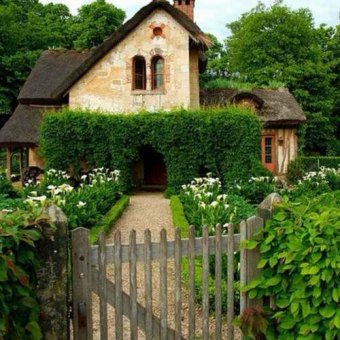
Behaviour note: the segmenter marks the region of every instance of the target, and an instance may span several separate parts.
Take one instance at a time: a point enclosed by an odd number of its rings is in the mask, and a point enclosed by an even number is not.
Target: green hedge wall
[[[132,184],[132,166],[139,157],[139,151],[142,146],[151,146],[163,155],[167,169],[168,181],[168,186],[173,189],[178,189],[180,185],[189,182],[199,175],[199,170],[204,167],[226,182],[241,178],[247,178],[252,175],[259,174],[263,169],[260,163],[260,146],[261,124],[254,114],[242,108],[230,107],[229,108],[192,111],[181,110],[169,112],[106,115],[102,113],[86,112],[65,110],[60,112],[46,114],[41,127],[40,136],[41,153],[46,163],[47,168],[65,169],[71,164],[77,172],[80,160],[86,161],[90,166],[97,167],[105,166],[121,170],[126,190]]]
[[[320,156],[315,156],[313,157],[301,157],[302,164],[303,170],[308,172],[311,171],[318,171],[320,167],[324,166],[328,168],[333,168],[338,169],[340,166],[340,157]]]

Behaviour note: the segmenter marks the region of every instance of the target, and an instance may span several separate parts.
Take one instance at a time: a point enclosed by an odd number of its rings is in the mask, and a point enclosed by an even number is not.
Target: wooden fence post
[[[72,233],[72,277],[73,291],[73,322],[74,340],[92,340],[92,304],[91,273],[90,253],[89,236],[89,230],[83,227],[75,229]]]
[[[281,203],[282,202],[282,198],[279,194],[275,193],[273,193],[269,195],[258,205],[257,210],[257,216],[261,217],[264,221],[265,221],[271,218],[275,204]]]
[[[252,250],[245,249],[241,249],[240,254],[241,259],[240,260],[241,271],[240,272],[240,280],[241,288],[247,285],[254,279],[258,276],[259,272],[257,265],[259,261],[260,255],[259,250],[260,249],[256,248]],[[240,225],[240,242],[250,239],[264,226],[263,219],[259,217],[253,216],[246,221],[242,221]],[[240,292],[240,314],[242,315],[245,309],[249,308],[256,305],[262,305],[262,301],[249,299],[247,292]]]
[[[51,340],[64,339],[69,339],[68,306],[68,291],[68,278],[69,238],[67,224],[67,218],[60,208],[54,205],[46,208],[45,212],[48,216],[51,224],[44,226],[42,232],[44,237],[37,244],[37,250],[41,262],[41,266],[37,273],[37,284],[35,288],[40,306],[40,318],[39,322],[42,332],[43,338]]]

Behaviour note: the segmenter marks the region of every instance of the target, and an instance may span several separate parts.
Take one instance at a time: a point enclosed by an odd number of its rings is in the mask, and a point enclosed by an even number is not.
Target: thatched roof
[[[4,146],[9,145],[13,146],[18,145],[36,145],[38,142],[39,128],[42,118],[42,112],[46,109],[41,107],[33,107],[25,105],[19,105],[14,112],[10,118],[4,126],[0,131],[0,146]]]
[[[301,107],[297,102],[293,95],[286,89],[280,89],[276,90],[268,89],[239,90],[235,89],[211,89],[209,90],[201,90],[200,95],[201,105],[202,107],[217,106],[225,106],[235,104],[240,100],[249,98],[257,104],[257,114],[260,120],[264,122],[264,126],[273,126],[296,125],[302,124],[306,121],[306,117]]]
[[[25,83],[18,97],[18,101],[23,104],[35,104],[46,105],[61,104],[64,95],[64,91],[60,90],[65,80],[92,54],[89,52],[65,51],[48,50],[43,52]]]

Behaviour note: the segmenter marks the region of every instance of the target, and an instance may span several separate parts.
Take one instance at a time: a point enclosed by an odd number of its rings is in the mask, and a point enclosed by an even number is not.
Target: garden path
[[[170,207],[170,201],[164,197],[162,193],[156,192],[140,192],[131,196],[129,205],[121,217],[116,223],[115,227],[108,236],[107,243],[113,243],[115,230],[120,230],[123,244],[129,243],[129,235],[131,230],[136,229],[137,243],[144,243],[144,229],[150,229],[153,242],[159,241],[160,232],[164,227],[167,231],[168,240],[174,240],[174,228],[172,224],[172,219]],[[174,328],[175,310],[175,287],[174,264],[174,260],[168,260],[168,323],[169,327]],[[152,288],[153,300],[153,311],[155,315],[159,316],[160,312],[159,305],[160,307],[159,293],[160,289],[159,274],[159,265],[157,261],[153,261],[152,266],[152,272],[153,284]],[[137,299],[140,304],[144,306],[144,268],[142,263],[137,263]],[[183,305],[182,328],[183,335],[188,333],[188,296],[187,292],[184,288],[182,293]],[[94,339],[100,339],[99,328],[99,313],[98,298],[94,295],[93,325]],[[129,294],[129,271],[128,264],[123,264],[122,273],[123,290]],[[114,309],[109,306],[108,311],[108,315],[109,339],[114,339]],[[124,317],[123,319],[124,339],[130,339],[130,321]],[[201,310],[197,307],[196,318],[197,337],[200,335],[201,315]],[[114,277],[113,266],[108,266],[107,273],[108,279],[114,281]],[[138,339],[145,339],[144,333],[141,330],[138,335]],[[210,321],[211,335],[214,331],[213,320]],[[239,339],[239,334],[235,334],[235,339]]]

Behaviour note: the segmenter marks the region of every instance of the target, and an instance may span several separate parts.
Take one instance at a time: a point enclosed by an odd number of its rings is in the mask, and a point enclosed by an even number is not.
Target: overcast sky
[[[246,12],[256,6],[259,0],[196,0],[195,15],[195,20],[204,32],[208,32],[213,34],[221,40],[226,37],[229,33],[225,25],[230,22],[237,20],[241,14]],[[312,11],[316,24],[326,23],[331,26],[339,25],[340,0],[285,0],[285,4],[294,9],[301,8],[308,8]],[[127,14],[127,19],[132,16],[143,6],[149,3],[152,0],[107,0],[107,1],[124,10]],[[93,2],[93,0],[39,0],[43,3],[47,3],[51,2],[58,3],[63,3],[67,5],[73,14],[76,14],[77,10],[80,6]],[[268,5],[272,4],[274,0],[262,0],[262,2]],[[169,0],[171,4],[174,1]]]

